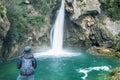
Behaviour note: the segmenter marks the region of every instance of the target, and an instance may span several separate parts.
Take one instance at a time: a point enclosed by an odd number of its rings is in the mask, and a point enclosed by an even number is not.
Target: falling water
[[[52,46],[52,50],[55,51],[62,50],[63,42],[63,35],[64,21],[64,1],[62,0],[60,10],[59,8],[59,12],[56,19],[55,23],[53,27],[54,27],[53,37]]]

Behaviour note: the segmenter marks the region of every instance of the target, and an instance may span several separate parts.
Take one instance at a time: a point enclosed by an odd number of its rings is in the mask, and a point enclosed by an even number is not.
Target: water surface
[[[38,64],[35,75],[35,80],[99,80],[106,80],[104,79],[99,79],[106,76],[112,69],[118,66],[120,66],[120,62],[119,60],[115,58],[103,57],[87,54],[86,53],[74,52],[81,55],[78,56],[68,57],[52,58],[54,57],[43,57],[37,58],[37,62]],[[17,77],[19,73],[19,71],[16,67],[17,59],[16,59],[1,63],[0,64],[0,71],[1,75],[0,76],[0,80],[16,80]]]

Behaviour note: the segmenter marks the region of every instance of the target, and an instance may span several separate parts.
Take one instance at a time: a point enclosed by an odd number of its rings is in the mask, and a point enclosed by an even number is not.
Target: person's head
[[[24,52],[27,53],[31,52],[31,47],[30,46],[26,46],[24,49]]]

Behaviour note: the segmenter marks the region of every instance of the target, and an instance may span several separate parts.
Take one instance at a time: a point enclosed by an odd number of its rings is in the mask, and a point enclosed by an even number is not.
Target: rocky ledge
[[[114,56],[118,58],[120,58],[120,52],[118,51],[114,51],[116,50],[112,48],[100,47],[94,47],[96,46],[92,47],[85,51],[91,54],[105,56]]]
[[[108,80],[120,80],[120,67],[118,67],[114,69],[113,70],[110,74],[110,77],[112,77]]]

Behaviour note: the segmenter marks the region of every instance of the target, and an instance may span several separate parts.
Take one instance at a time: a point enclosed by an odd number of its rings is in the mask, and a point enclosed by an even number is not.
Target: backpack
[[[23,57],[22,60],[22,64],[20,69],[20,73],[23,75],[30,75],[34,73],[34,69],[32,65],[32,59],[27,59]]]

